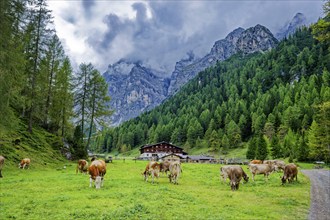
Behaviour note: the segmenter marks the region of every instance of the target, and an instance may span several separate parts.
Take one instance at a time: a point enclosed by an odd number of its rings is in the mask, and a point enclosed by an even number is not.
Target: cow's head
[[[238,184],[240,184],[235,181],[230,180],[232,181],[230,181],[231,190],[234,191],[238,189],[238,185]]]
[[[246,174],[243,176],[245,182],[248,182],[249,178]]]
[[[282,185],[286,183],[286,179],[288,179],[284,176],[282,176],[281,181],[282,181]]]
[[[102,177],[101,176],[97,176],[95,179],[95,185],[96,189],[100,189],[101,187]]]

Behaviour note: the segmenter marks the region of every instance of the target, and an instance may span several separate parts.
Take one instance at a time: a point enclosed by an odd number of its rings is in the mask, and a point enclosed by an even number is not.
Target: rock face
[[[103,75],[109,85],[109,94],[111,97],[110,105],[114,113],[111,118],[111,125],[117,125],[138,115],[145,111],[153,108],[161,103],[167,96],[167,91],[169,84],[169,80],[155,75],[153,70],[142,66],[138,63],[133,63],[123,60],[109,66],[107,71]]]
[[[280,40],[284,38],[287,38],[288,36],[293,34],[296,30],[296,29],[305,25],[307,25],[307,20],[304,14],[300,13],[297,13],[290,22],[288,22],[281,28],[280,29],[276,35],[275,35],[278,40]]]
[[[159,73],[156,74],[154,70],[142,66],[142,64],[129,62],[122,60],[114,64],[109,66],[108,70],[103,74],[109,85],[109,94],[111,97],[111,101],[110,105],[115,112],[111,119],[111,123],[115,125],[137,116],[143,112],[151,109],[159,105],[166,98],[174,94],[186,83],[197,75],[201,71],[213,65],[218,61],[222,61],[227,59],[234,54],[239,52],[245,54],[268,51],[276,46],[278,41],[266,27],[259,25],[246,29],[238,28],[233,31],[224,39],[216,41],[210,52],[201,58],[196,58],[193,52],[189,52],[187,57],[182,59],[176,63],[175,68],[170,78],[161,77]]]

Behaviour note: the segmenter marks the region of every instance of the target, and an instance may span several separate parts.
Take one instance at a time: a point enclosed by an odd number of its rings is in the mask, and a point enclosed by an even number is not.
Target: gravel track
[[[311,220],[330,220],[330,170],[316,169],[312,169],[314,170],[301,170],[301,171],[304,175],[308,176],[311,181],[311,205],[310,207],[308,219]]]

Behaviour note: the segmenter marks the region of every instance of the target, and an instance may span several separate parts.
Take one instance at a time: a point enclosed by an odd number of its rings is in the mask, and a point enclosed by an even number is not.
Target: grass
[[[281,173],[273,173],[267,183],[261,175],[256,176],[256,181],[241,185],[238,191],[232,192],[228,184],[221,183],[219,179],[219,164],[182,164],[183,172],[178,185],[170,184],[166,176],[161,176],[157,184],[144,182],[141,173],[146,165],[146,161],[116,160],[112,163],[107,164],[107,172],[105,179],[104,187],[99,190],[89,187],[89,176],[81,174],[75,174],[75,163],[59,163],[55,165],[34,166],[32,162],[30,170],[20,170],[16,167],[7,165],[3,170],[4,178],[0,179],[0,219],[147,219],[293,219],[306,219],[310,203],[310,183],[306,177],[299,173],[298,182],[282,186],[280,179]],[[244,167],[249,176],[249,171]]]

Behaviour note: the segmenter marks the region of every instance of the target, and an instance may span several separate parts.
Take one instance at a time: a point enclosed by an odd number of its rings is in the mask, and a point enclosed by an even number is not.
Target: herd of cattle
[[[267,160],[263,161],[259,160],[253,160],[247,165],[252,175],[253,182],[256,174],[263,174],[268,181],[268,176],[273,172],[283,170],[283,175],[281,179],[283,185],[287,181],[292,182],[295,178],[297,182],[298,169],[296,165],[292,163],[288,164],[280,160]],[[170,183],[177,184],[182,171],[180,162],[175,161],[171,162],[167,161],[161,162],[150,161],[142,174],[146,182],[151,175],[152,183],[159,178],[161,172],[168,176]],[[106,164],[103,160],[99,160],[92,158],[90,166],[86,160],[82,159],[79,160],[77,165],[76,172],[85,173],[90,175],[90,187],[92,187],[94,181],[95,188],[99,189],[103,186],[104,176],[106,173]],[[220,168],[220,177],[225,183],[228,177],[230,181],[230,188],[234,191],[239,189],[239,185],[243,177],[245,182],[248,182],[249,178],[240,165],[226,165],[221,167]],[[19,168],[24,169],[28,169],[30,165],[30,158],[23,158],[19,164]],[[2,177],[2,173],[1,173],[5,158],[0,155],[0,177]]]

